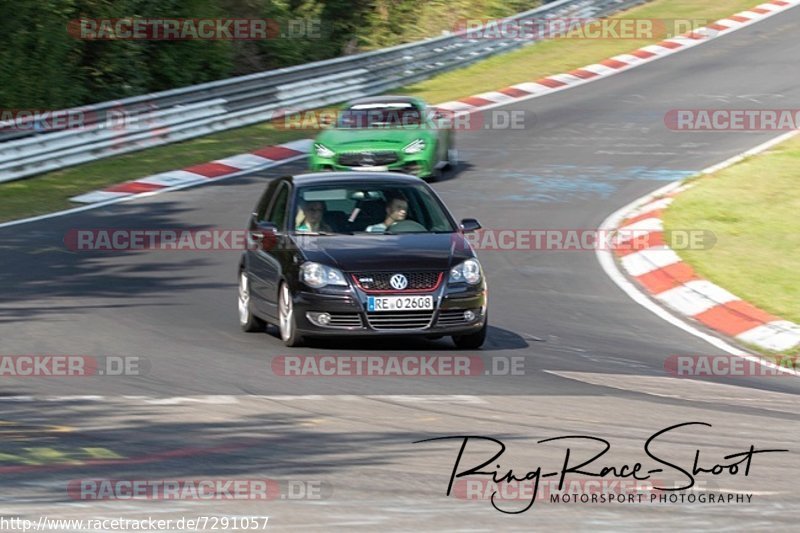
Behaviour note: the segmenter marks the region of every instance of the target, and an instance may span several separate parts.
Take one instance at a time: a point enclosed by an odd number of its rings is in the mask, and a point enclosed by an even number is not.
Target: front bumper
[[[347,166],[338,164],[336,156],[329,158],[324,158],[314,155],[310,156],[310,162],[309,166],[310,170],[315,172],[334,171],[359,171],[370,170],[396,172],[413,175],[423,178],[432,176],[435,170],[432,159],[427,153],[423,153],[410,155],[398,153],[398,160],[392,163],[385,165],[379,165],[375,167],[351,166]]]
[[[370,294],[357,287],[330,287],[316,291],[309,289],[298,291],[294,296],[294,312],[298,333],[310,336],[426,336],[463,335],[477,332],[485,325],[487,314],[487,300],[485,281],[473,287],[464,284],[450,285],[443,283],[436,291],[413,291],[414,296],[429,295],[434,296],[434,311],[408,311],[388,313],[393,316],[399,316],[397,320],[386,318],[387,313],[367,312],[367,299]],[[323,326],[312,320],[315,313],[328,313],[333,319],[331,324]],[[474,315],[473,320],[465,320],[464,311],[471,311]]]

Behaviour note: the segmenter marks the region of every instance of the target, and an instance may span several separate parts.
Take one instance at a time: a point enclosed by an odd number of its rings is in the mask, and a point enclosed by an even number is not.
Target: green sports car
[[[311,171],[397,171],[432,180],[437,179],[445,167],[453,167],[457,162],[457,153],[453,146],[453,137],[451,123],[443,112],[427,106],[421,99],[402,96],[378,96],[358,99],[347,104],[337,115],[335,124],[318,135],[311,152],[310,167]]]

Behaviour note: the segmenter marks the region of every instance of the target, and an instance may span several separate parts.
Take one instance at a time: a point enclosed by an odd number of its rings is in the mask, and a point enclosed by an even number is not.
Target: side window
[[[275,224],[280,230],[284,230],[289,192],[289,188],[287,184],[282,184],[279,189],[271,206],[267,215],[266,221],[267,220]]]
[[[271,200],[278,185],[278,179],[269,184],[267,188],[261,197],[255,210],[256,220],[259,222],[267,220],[266,217],[266,212]]]

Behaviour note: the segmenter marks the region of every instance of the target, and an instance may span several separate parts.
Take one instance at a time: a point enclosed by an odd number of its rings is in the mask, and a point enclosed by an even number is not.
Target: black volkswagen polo
[[[481,228],[475,219],[464,219],[458,225],[431,187],[417,177],[387,173],[325,173],[279,178],[270,183],[251,216],[247,233],[249,243],[239,263],[238,317],[243,331],[262,331],[267,323],[276,324],[286,346],[300,346],[304,337],[408,335],[436,338],[449,335],[458,347],[476,349],[484,343],[487,329],[487,288],[483,270],[464,234]]]

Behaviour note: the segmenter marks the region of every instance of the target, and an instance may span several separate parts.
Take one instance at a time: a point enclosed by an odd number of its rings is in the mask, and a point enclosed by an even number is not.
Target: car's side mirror
[[[277,237],[279,229],[277,225],[271,222],[263,221],[257,223],[254,228],[248,232],[248,244],[250,249],[258,249],[269,250],[273,248],[277,241]]]
[[[482,227],[477,219],[470,218],[466,218],[461,220],[460,227],[463,233],[467,233],[476,231]]]

